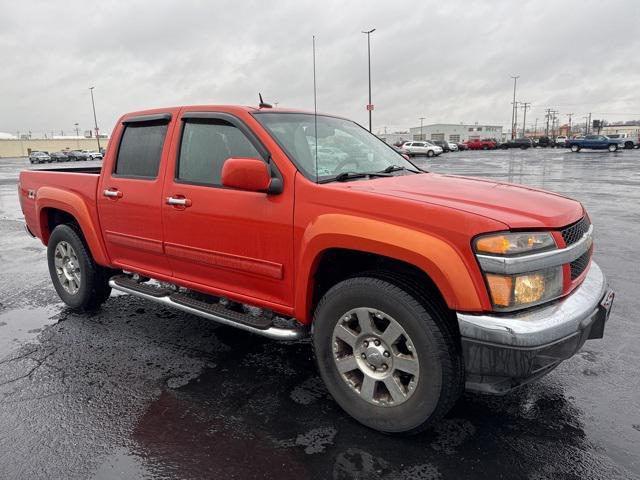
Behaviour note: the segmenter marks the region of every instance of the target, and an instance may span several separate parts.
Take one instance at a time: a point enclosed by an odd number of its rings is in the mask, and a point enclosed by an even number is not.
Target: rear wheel
[[[489,147],[486,145],[485,145],[481,148],[484,150],[488,150]]]
[[[618,147],[618,145],[616,144],[609,144],[608,146],[608,150],[609,152],[613,152],[617,151]]]
[[[633,149],[634,147],[634,146],[633,142],[629,141],[627,141],[626,143],[625,141],[624,148],[627,149]]]
[[[571,145],[571,151],[574,152],[579,152],[580,150],[580,146],[575,144]]]
[[[328,389],[338,404],[355,419],[367,426],[388,433],[418,433],[443,417],[455,403],[462,390],[463,373],[461,356],[441,311],[407,286],[400,286],[383,279],[370,277],[357,277],[340,282],[329,290],[320,301],[315,314],[313,343],[319,370]]]
[[[50,237],[47,250],[49,271],[56,291],[65,304],[73,308],[84,309],[93,309],[100,305],[110,296],[111,290],[108,284],[109,270],[97,265],[94,261],[82,238],[78,228],[70,225],[58,225],[53,231]]]
[[[427,157],[433,157],[434,155],[434,151],[432,150],[428,150],[427,153]]]

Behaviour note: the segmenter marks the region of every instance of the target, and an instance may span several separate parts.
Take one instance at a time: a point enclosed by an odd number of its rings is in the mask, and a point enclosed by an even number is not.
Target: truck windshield
[[[365,174],[372,172],[395,171],[402,172],[411,171],[416,173],[420,170],[385,143],[354,122],[340,118],[318,115],[314,123],[314,114],[294,113],[261,112],[253,115],[268,131],[307,178],[320,181],[330,181],[342,173]],[[348,178],[363,178],[363,174],[359,177],[353,176]],[[339,178],[347,178],[343,175]]]

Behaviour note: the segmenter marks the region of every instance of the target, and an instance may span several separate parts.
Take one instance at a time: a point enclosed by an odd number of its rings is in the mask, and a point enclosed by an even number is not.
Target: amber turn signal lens
[[[491,253],[504,254],[508,251],[510,244],[509,240],[505,236],[500,235],[494,236],[481,238],[477,240],[476,247],[477,251],[485,253]]]
[[[511,305],[512,284],[513,280],[511,276],[504,276],[491,274],[487,274],[486,278],[492,298],[493,304],[498,306],[507,307]]]

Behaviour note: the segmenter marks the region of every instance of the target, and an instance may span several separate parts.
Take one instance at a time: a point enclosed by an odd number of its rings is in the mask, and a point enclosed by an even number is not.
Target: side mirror
[[[221,174],[221,182],[223,186],[240,189],[248,191],[261,192],[272,194],[282,193],[282,181],[278,178],[272,178],[267,165],[264,161],[253,158],[229,158],[224,162]]]

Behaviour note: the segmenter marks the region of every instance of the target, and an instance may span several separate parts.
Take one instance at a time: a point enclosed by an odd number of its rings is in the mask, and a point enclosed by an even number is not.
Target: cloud
[[[100,129],[109,131],[121,113],[160,106],[203,103],[257,104],[257,92],[285,107],[313,108],[311,36],[317,37],[318,109],[346,116],[366,125],[367,81],[366,37],[360,31],[375,27],[372,37],[372,61],[374,130],[387,126],[390,130],[416,125],[422,115],[428,122],[488,122],[509,125],[511,114],[512,74],[519,74],[518,99],[533,103],[526,119],[541,121],[545,107],[556,107],[562,114],[615,113],[619,116],[599,115],[611,119],[639,119],[640,40],[636,33],[640,15],[640,2],[631,0],[603,3],[592,0],[557,2],[496,0],[481,2],[459,1],[438,2],[306,1],[123,1],[75,2],[28,1],[5,3],[0,20],[0,131],[71,132],[75,121],[88,130],[93,124],[88,86],[94,85]]]

